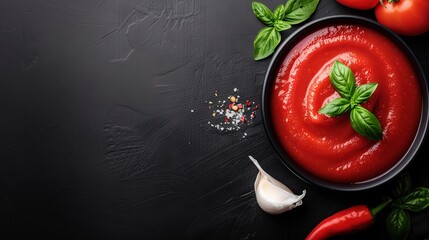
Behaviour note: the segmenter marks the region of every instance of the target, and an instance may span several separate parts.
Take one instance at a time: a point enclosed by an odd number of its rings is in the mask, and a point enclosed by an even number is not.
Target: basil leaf
[[[285,5],[281,4],[274,10],[273,15],[275,20],[282,20],[285,14],[286,9]]]
[[[423,210],[428,207],[429,207],[429,188],[419,187],[401,199],[401,203],[402,202],[400,206],[402,209],[406,209],[414,212],[418,212]]]
[[[407,239],[409,233],[411,228],[411,220],[409,214],[403,210],[399,208],[395,208],[388,216],[386,220],[387,229],[389,235],[392,240],[403,240]]]
[[[401,174],[397,180],[396,179],[396,184],[392,192],[393,196],[398,197],[404,196],[406,194],[411,190],[411,178],[409,173],[407,172],[402,174]]]
[[[361,135],[373,140],[379,140],[382,138],[382,134],[381,125],[376,116],[366,109],[360,106],[361,105],[356,105],[351,111],[350,116],[351,124],[354,129]]]
[[[351,106],[350,101],[344,98],[336,98],[323,107],[319,110],[319,113],[324,114],[331,116],[337,116],[346,112],[350,110]]]
[[[277,31],[283,31],[288,29],[291,28],[291,25],[285,21],[280,20],[276,20],[274,24],[274,28],[275,27]]]
[[[377,83],[369,83],[365,84],[357,86],[351,98],[353,103],[359,104],[364,102],[370,98],[373,93],[376,89],[378,85]]]
[[[353,73],[351,69],[342,63],[338,61],[335,61],[331,69],[330,74],[330,79],[331,83],[333,86],[339,93],[342,97],[347,99],[351,99],[356,87],[354,74]]]
[[[289,0],[286,4],[286,10],[283,19],[285,21],[292,25],[294,24],[298,24],[306,20],[313,14],[316,9],[319,2],[319,0]]]
[[[256,60],[260,60],[272,54],[279,43],[280,43],[281,37],[280,33],[273,27],[265,27],[259,32],[254,41],[254,59]]]
[[[273,26],[275,19],[273,14],[269,8],[263,4],[259,2],[252,2],[252,9],[256,17],[264,24],[268,26]]]

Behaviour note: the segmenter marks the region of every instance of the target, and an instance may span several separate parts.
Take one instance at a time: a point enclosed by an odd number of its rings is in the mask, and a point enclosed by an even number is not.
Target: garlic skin
[[[305,189],[301,195],[296,195],[286,186],[266,173],[259,164],[258,161],[251,156],[249,156],[250,159],[255,165],[259,170],[259,172],[256,178],[254,185],[256,197],[258,204],[262,210],[270,214],[280,214],[284,212],[292,209],[298,206],[302,205],[302,199],[306,196],[306,191]]]

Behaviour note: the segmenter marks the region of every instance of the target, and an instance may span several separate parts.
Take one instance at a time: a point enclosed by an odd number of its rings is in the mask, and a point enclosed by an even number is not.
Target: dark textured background
[[[259,109],[254,124],[239,132],[220,134],[207,125],[212,118],[208,102],[224,99],[237,87],[242,98],[260,103],[263,78],[270,60],[255,62],[252,57],[254,36],[262,26],[252,13],[250,0],[171,0],[120,0],[1,0],[0,5],[0,121],[1,128],[0,205],[1,234],[8,239],[162,239],[303,239],[318,222],[332,213],[355,204],[377,205],[390,190],[390,184],[373,191],[354,193],[333,192],[317,188],[300,180],[286,169],[275,154],[265,134]],[[271,175],[288,185],[296,194],[307,188],[303,206],[275,217],[262,212],[256,203],[253,185],[257,170],[247,158],[249,154],[254,156]],[[356,11],[342,7],[333,0],[322,0],[311,19],[338,14],[351,14],[373,18],[373,11]],[[418,37],[404,38],[416,54],[425,71],[429,76],[429,33]],[[429,186],[428,161],[420,154],[410,167],[414,186]],[[343,238],[348,239],[386,239],[385,213],[379,216],[371,229]],[[429,209],[413,215],[412,239],[429,238]],[[280,1],[264,0],[269,7],[276,7]],[[282,33],[283,39],[300,25]],[[429,148],[427,140],[423,148]]]

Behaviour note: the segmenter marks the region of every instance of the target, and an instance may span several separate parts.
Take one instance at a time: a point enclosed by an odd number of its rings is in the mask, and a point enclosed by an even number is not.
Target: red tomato
[[[375,9],[375,15],[378,22],[387,27],[393,31],[401,35],[412,36],[419,35],[429,30],[429,0],[398,0],[396,3],[395,0],[383,0],[384,6],[382,4],[378,5]]]
[[[335,0],[339,3],[347,7],[360,10],[368,10],[374,8],[379,2],[379,0]]]

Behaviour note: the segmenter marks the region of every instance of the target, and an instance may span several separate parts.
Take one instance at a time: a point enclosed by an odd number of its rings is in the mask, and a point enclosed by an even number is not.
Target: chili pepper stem
[[[387,201],[386,201],[374,208],[371,208],[370,211],[371,214],[374,218],[376,215],[377,214],[389,204],[390,204],[392,200],[390,199]]]

